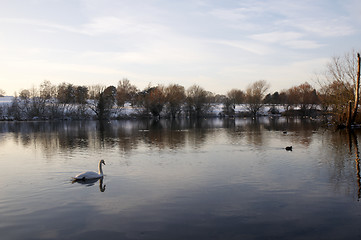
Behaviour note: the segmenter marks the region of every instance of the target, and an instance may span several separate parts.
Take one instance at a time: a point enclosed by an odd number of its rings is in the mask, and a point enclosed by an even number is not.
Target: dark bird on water
[[[286,151],[292,151],[292,146],[288,146],[284,149],[286,149]]]

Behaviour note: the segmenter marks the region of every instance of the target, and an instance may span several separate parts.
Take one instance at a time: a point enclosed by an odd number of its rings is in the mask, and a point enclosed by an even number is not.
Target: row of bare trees
[[[318,91],[307,82],[279,92],[268,93],[269,83],[264,80],[257,81],[251,84],[244,90],[233,88],[224,95],[215,94],[206,90],[197,84],[186,89],[182,86],[177,84],[161,85],[154,86],[150,85],[141,91],[127,79],[120,80],[117,87],[96,85],[90,86],[78,86],[68,83],[62,83],[57,86],[48,81],[44,81],[38,88],[34,87],[30,89],[21,90],[7,110],[0,108],[0,114],[6,114],[16,119],[43,118],[62,118],[67,117],[85,119],[94,116],[99,119],[114,117],[124,108],[125,104],[130,104],[134,109],[138,109],[139,115],[146,116],[150,115],[156,118],[163,116],[174,118],[179,116],[200,117],[209,113],[213,103],[223,103],[223,115],[236,115],[236,106],[243,103],[250,115],[256,116],[266,103],[272,106],[283,105],[287,111],[295,109],[299,112],[306,115],[316,111],[316,106],[320,106],[323,112],[335,114],[340,122],[344,122],[347,118],[346,114],[350,104],[350,100],[358,101],[357,89],[357,79],[359,78],[358,63],[355,50],[340,57],[334,57],[327,65],[325,71],[317,76]],[[354,104],[353,109],[356,117],[358,104]],[[273,106],[272,112],[277,114],[277,109]],[[0,91],[1,96],[5,93]]]
[[[257,115],[265,104],[288,104],[294,106],[299,103],[290,101],[299,87],[294,87],[287,92],[280,95],[286,95],[284,103],[279,101],[280,97],[276,97],[279,93],[270,94],[266,95],[269,85],[265,80],[261,80],[249,85],[245,91],[238,89],[232,89],[225,95],[214,94],[197,85],[193,85],[187,89],[180,85],[176,84],[149,86],[142,90],[140,90],[127,79],[123,79],[118,83],[117,87],[96,85],[92,86],[78,86],[68,83],[62,83],[57,86],[48,81],[44,81],[38,88],[34,87],[30,89],[21,90],[18,96],[15,97],[7,112],[11,116],[16,119],[32,119],[36,118],[53,119],[73,118],[82,119],[86,119],[94,116],[98,119],[106,119],[117,116],[127,104],[138,110],[138,115],[145,116],[151,115],[155,118],[166,117],[175,118],[179,116],[198,117],[206,116],[210,111],[213,104],[223,104],[223,115],[236,115],[236,105],[242,104],[246,107],[250,115]],[[310,85],[306,85],[311,89]],[[314,89],[311,90],[315,93]]]

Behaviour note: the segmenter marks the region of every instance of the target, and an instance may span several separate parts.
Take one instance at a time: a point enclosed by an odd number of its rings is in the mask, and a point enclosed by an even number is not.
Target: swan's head
[[[104,160],[102,160],[101,159],[100,164],[106,165]]]

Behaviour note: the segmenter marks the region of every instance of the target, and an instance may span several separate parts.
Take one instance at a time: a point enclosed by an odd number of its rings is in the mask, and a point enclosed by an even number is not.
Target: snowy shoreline
[[[32,120],[84,120],[95,119],[96,117],[95,113],[88,107],[81,106],[78,104],[69,104],[64,110],[64,116],[60,118],[49,118],[35,117],[29,118],[23,117],[19,120],[27,121]],[[232,115],[228,115],[224,113],[224,108],[223,104],[219,103],[210,104],[209,110],[204,114],[204,117],[219,117],[223,118],[232,117],[249,117],[251,116],[246,104],[241,104],[235,105],[234,114]],[[110,119],[129,119],[148,118],[149,116],[144,114],[144,108],[140,107],[134,107],[128,103],[123,107],[113,107],[112,112]],[[0,120],[5,121],[9,121],[16,120],[8,115],[8,111],[12,104],[14,97],[10,96],[0,97]],[[260,116],[280,116],[286,112],[285,106],[281,105],[264,105],[257,115]],[[80,107],[84,108],[87,115],[86,118],[73,117],[65,111],[68,111],[71,109],[71,111],[78,112]],[[186,113],[185,115],[184,110],[180,115],[181,118],[186,118]],[[166,118],[168,117],[161,113],[160,118]],[[276,114],[272,114],[272,109],[275,110]],[[299,108],[293,108],[293,110],[299,110]]]

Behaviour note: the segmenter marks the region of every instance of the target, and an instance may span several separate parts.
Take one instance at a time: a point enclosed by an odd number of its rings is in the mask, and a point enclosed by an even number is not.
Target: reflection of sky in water
[[[360,234],[357,225],[360,206],[357,200],[358,189],[353,144],[350,154],[347,135],[341,132],[324,131],[311,121],[263,119],[259,125],[250,119],[233,121],[217,120],[205,120],[200,123],[188,122],[173,123],[166,121],[159,123],[135,121],[112,122],[101,126],[97,122],[33,123],[20,123],[16,126],[11,123],[0,123],[0,160],[2,167],[0,206],[0,232],[4,238],[23,238],[31,235],[35,238],[77,238],[138,239],[205,239],[240,237],[252,239],[258,237],[292,238],[296,236],[303,238],[326,238],[353,237]],[[97,170],[98,159],[105,159],[106,163],[104,167],[106,191],[100,192],[99,183],[89,184],[71,184],[71,177],[84,170]],[[293,145],[293,152],[285,151],[284,146]]]

